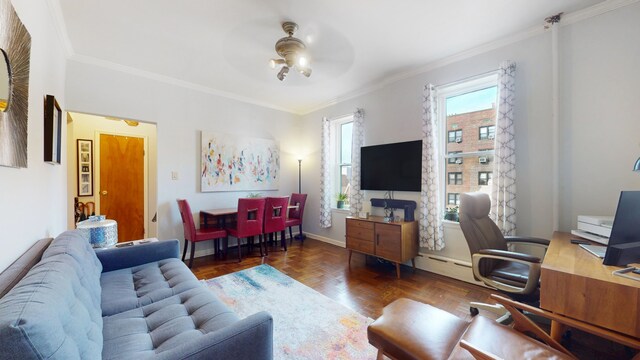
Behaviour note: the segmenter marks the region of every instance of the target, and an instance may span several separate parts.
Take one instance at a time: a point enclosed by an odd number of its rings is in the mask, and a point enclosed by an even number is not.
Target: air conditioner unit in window
[[[488,135],[488,139],[491,140],[493,140],[495,137],[495,135]]]
[[[462,160],[461,158],[457,158],[455,161],[456,164],[462,164]]]
[[[455,141],[457,142],[455,143],[461,143],[462,141],[462,137],[456,137]]]
[[[484,164],[488,163],[488,157],[479,157],[479,162],[480,164]]]

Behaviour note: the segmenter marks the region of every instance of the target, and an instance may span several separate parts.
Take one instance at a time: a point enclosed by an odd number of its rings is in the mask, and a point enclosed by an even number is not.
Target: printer
[[[570,232],[574,235],[582,237],[602,244],[607,245],[609,240],[614,218],[613,216],[599,216],[579,215],[577,219],[577,230],[573,230]]]

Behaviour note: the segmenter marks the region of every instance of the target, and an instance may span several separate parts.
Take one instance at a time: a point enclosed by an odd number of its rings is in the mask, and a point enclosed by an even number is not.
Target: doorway
[[[118,241],[122,242],[152,237],[157,237],[156,211],[157,207],[157,170],[156,125],[147,123],[110,117],[99,116],[82,113],[69,112],[68,127],[68,152],[69,206],[72,214],[77,203],[95,203],[95,215],[105,215],[107,219],[116,220],[118,228]],[[93,140],[93,187],[92,196],[78,196],[77,180],[76,140]],[[75,227],[74,218],[70,217],[70,228]]]

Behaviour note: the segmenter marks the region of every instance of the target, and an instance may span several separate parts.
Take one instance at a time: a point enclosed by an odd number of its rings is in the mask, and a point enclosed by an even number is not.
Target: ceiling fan
[[[282,23],[282,29],[289,35],[278,40],[275,45],[275,50],[281,58],[272,59],[268,62],[273,70],[279,65],[283,65],[277,74],[277,78],[281,81],[285,79],[290,69],[295,69],[306,77],[310,76],[312,71],[307,53],[306,52],[306,46],[304,42],[293,36],[298,27],[296,23],[289,21]]]

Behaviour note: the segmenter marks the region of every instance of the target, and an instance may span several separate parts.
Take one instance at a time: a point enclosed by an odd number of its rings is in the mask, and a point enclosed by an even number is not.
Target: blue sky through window
[[[492,104],[497,102],[497,86],[487,88],[447,98],[446,101],[446,115],[449,116],[455,114],[460,114],[487,109],[492,107]]]

